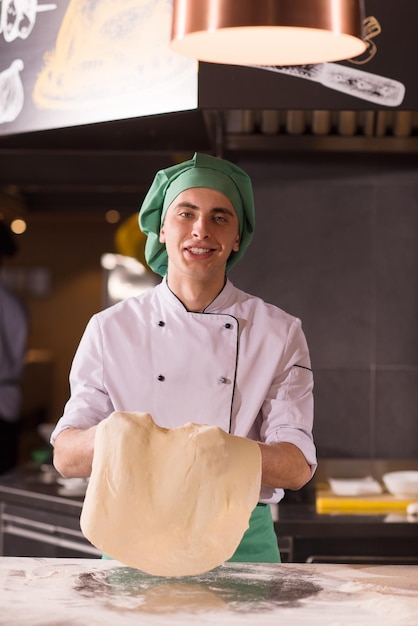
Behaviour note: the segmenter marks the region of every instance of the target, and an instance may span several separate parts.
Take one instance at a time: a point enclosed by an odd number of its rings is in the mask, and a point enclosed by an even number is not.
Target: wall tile
[[[367,458],[371,456],[373,447],[371,425],[369,416],[370,400],[370,373],[366,370],[330,370],[320,369],[314,371],[315,387],[314,391],[315,405],[315,420],[314,435],[317,448],[318,456],[322,458]]]
[[[376,375],[376,456],[380,458],[418,459],[418,421],[417,417],[418,395],[418,368],[414,370],[406,370],[378,371]]]
[[[378,364],[397,364],[418,365],[418,176],[415,185],[395,186],[385,186],[377,190],[376,261],[376,357]]]

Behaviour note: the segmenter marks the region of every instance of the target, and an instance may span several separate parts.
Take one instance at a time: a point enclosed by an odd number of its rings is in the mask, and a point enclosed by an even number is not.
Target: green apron
[[[228,560],[232,562],[281,563],[277,540],[272,519],[270,507],[265,504],[258,504],[253,511],[250,518],[249,526],[233,556]],[[108,559],[112,558],[103,553],[102,559]]]
[[[258,504],[253,511],[250,518],[249,527],[245,533],[236,551],[229,561],[235,562],[281,563],[277,539],[272,519],[270,506],[263,504]]]

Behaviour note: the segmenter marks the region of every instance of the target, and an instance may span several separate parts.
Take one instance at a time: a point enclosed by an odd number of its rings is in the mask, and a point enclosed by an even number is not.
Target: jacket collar
[[[203,313],[222,313],[230,305],[233,300],[233,296],[235,289],[231,281],[227,279],[223,288],[216,298],[207,306]],[[172,307],[179,310],[186,310],[182,302],[169,288],[167,282],[167,276],[164,276],[161,282],[157,287],[160,297]]]

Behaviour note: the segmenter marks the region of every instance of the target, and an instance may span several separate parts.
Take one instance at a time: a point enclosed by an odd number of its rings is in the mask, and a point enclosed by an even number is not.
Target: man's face
[[[169,262],[170,277],[175,270],[187,276],[202,280],[225,274],[226,263],[231,252],[239,250],[239,221],[233,205],[228,198],[218,191],[203,187],[188,189],[180,193],[168,208],[160,234],[160,241],[166,245]]]

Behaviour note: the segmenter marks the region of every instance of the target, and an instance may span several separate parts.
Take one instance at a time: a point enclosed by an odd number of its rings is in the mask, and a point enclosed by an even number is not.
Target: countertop
[[[321,564],[225,564],[201,576],[182,578],[158,578],[127,567],[117,562],[92,559],[63,559],[0,557],[0,622],[11,626],[96,626],[125,626],[136,625],[185,626],[199,624],[267,626],[281,624],[289,626],[413,626],[418,625],[418,566],[376,566]]]
[[[380,563],[380,555],[387,555],[388,562],[418,564],[418,518],[405,515],[362,515],[318,514],[315,507],[315,481],[298,492],[287,492],[284,499],[277,508],[275,525],[283,560],[303,562],[313,555],[331,555],[332,560],[341,555],[355,558],[361,556],[357,561],[361,563],[364,555],[377,555]],[[43,471],[32,468],[23,468],[0,477],[0,501],[11,507],[27,507],[36,511],[40,520],[51,524],[54,514],[63,514],[72,519],[71,528],[79,529],[79,520],[84,494],[65,490],[57,481],[57,475],[51,467]],[[387,466],[365,464],[344,462],[335,464],[331,467],[323,463],[322,475],[318,470],[318,480],[322,481],[326,475],[349,476],[372,474],[378,477]],[[9,556],[15,554],[41,556],[82,556],[78,554],[15,553],[8,551]],[[393,465],[389,468],[403,466],[404,462]],[[414,461],[412,467],[418,468],[418,462]]]

